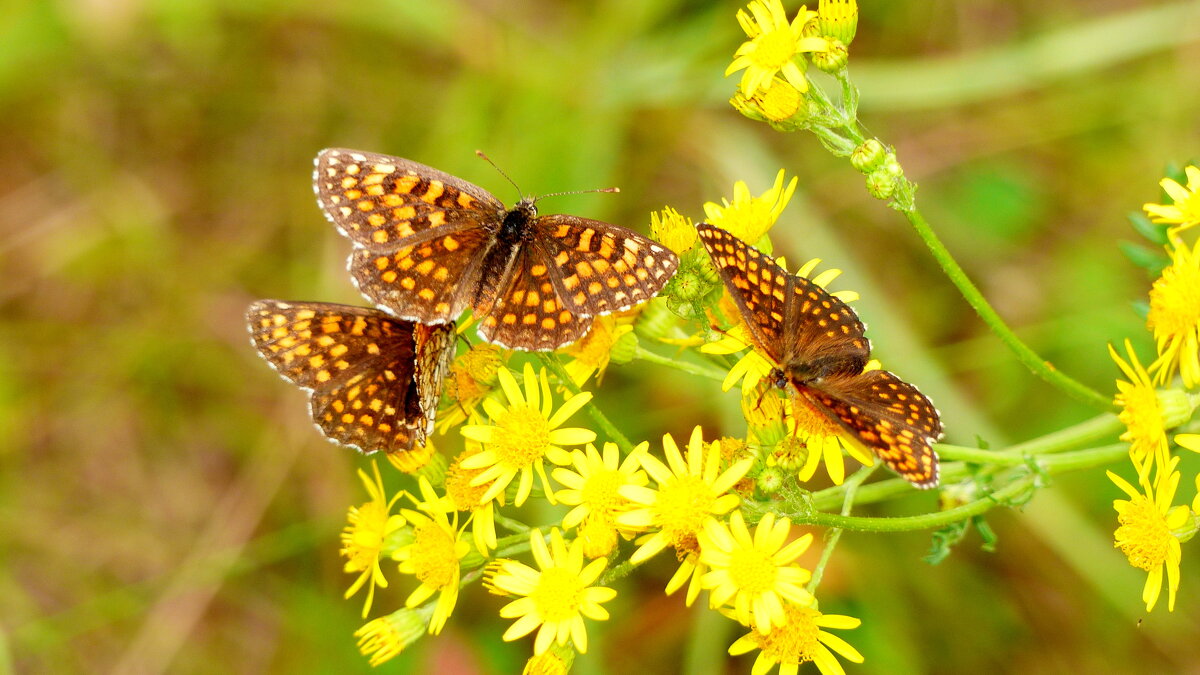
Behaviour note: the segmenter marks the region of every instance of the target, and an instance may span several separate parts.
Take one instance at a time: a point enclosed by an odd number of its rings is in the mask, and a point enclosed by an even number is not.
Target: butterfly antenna
[[[607,187],[609,188],[591,189],[587,190],[567,191],[552,193],[538,196],[534,200],[534,202],[545,198],[566,195],[592,193],[619,193],[620,189],[617,187]]]
[[[525,197],[516,182],[506,173],[492,160],[481,150],[476,150],[476,155],[480,158],[488,162],[499,173],[514,186],[518,193],[520,199],[524,199]]]

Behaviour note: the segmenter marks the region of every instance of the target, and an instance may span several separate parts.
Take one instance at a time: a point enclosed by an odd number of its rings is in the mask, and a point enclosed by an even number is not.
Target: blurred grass
[[[316,4],[137,0],[112,3],[59,1],[8,3],[0,15],[0,318],[0,614],[11,668],[19,672],[283,672],[368,670],[352,646],[360,605],[340,600],[347,581],[335,552],[345,507],[363,499],[352,470],[366,462],[319,439],[306,418],[301,396],[264,368],[245,341],[241,312],[257,297],[359,302],[342,268],[347,247],[314,208],[309,182],[311,156],[325,145],[357,147],[410,157],[475,181],[511,201],[515,192],[472,152],[485,149],[529,193],[620,185],[622,194],[557,196],[542,207],[645,228],[649,211],[670,203],[695,218],[739,178],[761,191],[781,165],[801,176],[801,192],[777,229],[777,248],[792,260],[815,255],[846,271],[835,287],[859,290],[859,308],[882,359],[935,398],[957,443],[1018,441],[1082,419],[1089,413],[1024,372],[980,325],[897,216],[863,195],[861,177],[825,154],[812,137],[777,135],[741,119],[723,103],[733,84],[720,75],[739,39],[735,4],[673,1]],[[1131,335],[1146,355],[1150,344],[1129,302],[1143,298],[1150,279],[1123,259],[1115,242],[1134,238],[1123,215],[1157,197],[1161,166],[1197,154],[1200,62],[1200,2],[867,2],[851,61],[868,126],[897,149],[930,219],[997,308],[1035,348],[1071,375],[1106,392],[1116,376],[1103,345]],[[821,589],[822,610],[862,616],[865,624],[845,637],[869,657],[862,672],[1178,672],[1198,669],[1196,565],[1186,549],[1179,607],[1142,617],[1141,578],[1111,548],[1113,487],[1096,472],[1063,478],[1020,513],[992,513],[1000,550],[985,555],[970,538],[940,567],[921,564],[925,535],[846,536]],[[749,660],[721,657],[731,633],[660,593],[671,565],[663,559],[623,586],[613,620],[598,626],[579,672],[749,672]],[[596,397],[634,439],[679,434],[723,411],[734,432],[730,401],[676,373],[648,365],[613,370]],[[380,671],[514,672],[527,646],[498,643],[497,603],[475,588],[466,592],[448,630]],[[376,607],[398,606],[407,589],[392,587]],[[873,511],[929,508],[926,496]]]

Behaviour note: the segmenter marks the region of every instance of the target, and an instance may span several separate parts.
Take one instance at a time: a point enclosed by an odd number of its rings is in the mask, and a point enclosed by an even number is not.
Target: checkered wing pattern
[[[700,237],[755,340],[757,348],[771,359],[798,392],[875,453],[891,468],[920,489],[937,485],[939,463],[931,446],[942,436],[940,416],[930,401],[914,387],[886,371],[863,371],[870,357],[870,345],[864,334],[865,328],[851,308],[808,279],[789,274],[771,259],[722,229],[704,223],[697,226]]]
[[[796,387],[800,392],[879,456],[887,466],[918,488],[930,488],[938,485],[938,459],[931,446],[942,436],[942,426],[938,412],[931,401],[910,384],[887,371],[871,370],[855,375],[841,373]]]
[[[534,240],[521,248],[511,268],[511,280],[498,282],[498,286],[507,285],[495,302],[484,304],[478,308],[483,317],[479,330],[480,335],[484,340],[506,348],[534,351],[550,350],[575,341],[585,335],[592,323],[592,319],[574,314],[565,308],[560,294],[552,280],[550,262],[543,252],[539,241]]]
[[[323,150],[317,157],[314,184],[320,206],[342,234],[351,239],[356,247],[348,264],[353,279],[365,297],[398,317],[423,323],[453,322],[469,306],[481,320],[480,335],[485,339],[513,349],[550,351],[583,337],[595,315],[627,309],[654,296],[674,272],[679,261],[672,251],[630,230],[602,222],[564,215],[537,216],[534,199],[525,198],[510,211],[483,189],[422,164],[391,156],[340,149]]]
[[[290,303],[266,300],[251,304],[246,316],[254,346],[281,376],[310,392],[310,412],[316,426],[331,440],[370,453],[378,451],[396,452],[410,449],[414,443],[423,442],[430,428],[446,367],[446,350],[453,351],[453,325],[431,328],[398,320],[376,310],[325,303]]]
[[[783,362],[789,336],[787,332],[786,317],[791,275],[773,260],[726,231],[706,223],[697,225],[698,234],[760,351],[777,363]]]
[[[378,252],[387,253],[456,231],[477,228],[504,216],[504,205],[482,188],[417,162],[380,154],[335,148],[320,151],[315,161],[314,186],[319,205],[338,231],[358,245]]]
[[[626,310],[655,296],[675,272],[678,266],[678,258],[672,251],[648,238],[625,228],[599,221],[568,215],[548,215],[537,218],[534,224],[535,239],[544,249],[555,289],[566,309],[576,316],[589,317]]]

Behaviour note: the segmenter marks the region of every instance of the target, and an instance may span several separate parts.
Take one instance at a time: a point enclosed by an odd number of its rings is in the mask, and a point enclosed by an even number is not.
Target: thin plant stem
[[[830,560],[844,530],[840,528],[833,528],[829,533],[826,539],[826,543],[818,562],[812,571],[812,576],[807,587],[808,593],[815,594],[823,576],[823,571]],[[848,516],[854,505],[854,497],[858,488],[874,471],[878,464],[867,467],[863,467],[845,482],[846,493],[841,512],[842,516]]]
[[[635,358],[720,382],[724,380],[725,374],[713,368],[709,368],[702,365],[672,358],[658,354],[638,345],[635,352]]]

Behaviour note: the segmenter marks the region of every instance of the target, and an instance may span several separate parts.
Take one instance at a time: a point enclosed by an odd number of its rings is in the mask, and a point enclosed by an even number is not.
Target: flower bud
[[[857,27],[858,11],[856,0],[820,0],[818,7],[818,15],[817,22],[820,34],[825,37],[837,40],[847,46],[851,43],[855,36]]]
[[[866,178],[866,187],[869,194],[877,199],[886,200],[893,194],[896,184],[896,179],[885,170],[881,169],[872,172]]]
[[[881,166],[888,154],[884,146],[877,139],[868,139],[856,148],[850,157],[850,161],[854,168],[867,175]]]
[[[823,52],[816,52],[812,53],[811,58],[814,66],[820,70],[827,73],[835,73],[845,68],[848,62],[848,51],[845,45],[839,40],[835,39],[831,39],[827,50]]]

